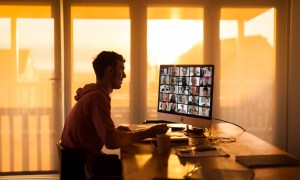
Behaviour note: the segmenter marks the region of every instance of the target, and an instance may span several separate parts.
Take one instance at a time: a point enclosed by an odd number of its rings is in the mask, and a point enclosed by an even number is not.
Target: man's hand
[[[131,131],[128,127],[124,126],[119,126],[115,129],[118,131],[123,131],[127,132]]]
[[[165,124],[161,124],[153,126],[150,128],[151,133],[152,131],[153,136],[154,136],[158,134],[164,134],[168,131],[169,127]]]

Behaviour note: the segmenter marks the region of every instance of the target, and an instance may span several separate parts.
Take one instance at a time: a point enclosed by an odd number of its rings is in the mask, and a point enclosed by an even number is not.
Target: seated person
[[[159,110],[163,111],[167,111],[167,107],[168,109],[167,104],[166,102],[162,102],[161,105],[161,109]]]
[[[169,101],[171,103],[176,103],[176,95],[174,94],[172,94]]]
[[[185,107],[182,103],[181,108],[178,112],[181,113],[186,113]]]
[[[181,94],[187,94],[187,91],[186,86],[181,86],[179,92]]]
[[[62,145],[65,148],[84,148],[88,157],[94,157],[100,154],[104,145],[109,149],[115,149],[138,142],[146,138],[153,137],[158,134],[162,134],[167,132],[168,128],[166,125],[156,125],[146,130],[135,132],[129,131],[129,128],[121,127],[116,128],[111,116],[111,97],[110,95],[114,89],[120,89],[124,78],[126,78],[126,75],[124,71],[125,67],[124,65],[125,61],[122,55],[116,53],[111,51],[103,51],[95,58],[92,64],[96,75],[96,83],[86,84],[83,88],[79,88],[75,97],[76,103],[68,115],[66,119],[61,137]]]
[[[202,90],[201,93],[202,96],[209,96],[208,90],[209,92],[208,87],[201,87]]]
[[[174,103],[172,103],[170,108],[170,112],[173,113],[177,112],[176,111],[176,104]]]
[[[193,95],[191,96],[190,97],[189,105],[198,105],[197,99],[199,98],[195,98],[197,97]]]
[[[206,97],[204,97],[202,98],[202,102],[201,106],[208,107],[210,106],[209,101],[210,100]]]
[[[201,81],[200,79],[201,84],[200,82],[200,86],[210,86],[211,85],[209,79],[210,81],[209,77],[203,77]]]
[[[202,107],[201,110],[201,114],[200,115],[204,116],[208,116],[207,113],[207,108]]]
[[[175,86],[174,85],[170,85],[169,88],[169,92],[172,93],[176,93]]]
[[[199,94],[198,91],[198,87],[194,86],[192,86],[191,89],[190,95],[198,95]]]
[[[189,114],[196,115],[197,115],[197,111],[195,106],[191,106],[189,109]]]
[[[168,102],[168,95],[166,93],[162,93],[161,96],[161,101],[164,102]]]
[[[187,96],[185,95],[181,95],[181,103],[186,104],[187,104]]]

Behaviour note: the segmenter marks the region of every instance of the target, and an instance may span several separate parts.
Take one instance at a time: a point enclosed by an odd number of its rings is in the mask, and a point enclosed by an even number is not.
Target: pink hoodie
[[[120,134],[115,130],[115,126],[111,118],[111,103],[110,105],[111,100],[110,95],[109,97],[110,92],[102,86],[97,84],[86,84],[83,88],[79,88],[75,97],[75,99],[77,102],[67,117],[61,137],[62,141],[62,145],[66,148],[82,148],[86,149],[89,153],[100,153],[104,144],[107,148],[112,149],[119,148],[120,140]]]

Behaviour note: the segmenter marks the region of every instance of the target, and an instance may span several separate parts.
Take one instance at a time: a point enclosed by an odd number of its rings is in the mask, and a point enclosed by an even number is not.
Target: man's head
[[[209,78],[208,77],[204,77],[203,80],[203,85],[208,85],[209,83]]]
[[[182,68],[182,75],[185,76],[187,75],[187,68],[183,67],[185,68]]]
[[[177,68],[178,67],[174,66],[172,68],[172,75],[175,76],[177,75]]]
[[[120,89],[123,78],[126,78],[126,75],[124,71],[125,67],[124,66],[125,60],[122,55],[112,51],[103,51],[97,55],[92,64],[96,75],[97,80],[101,80],[106,77],[110,79],[112,84],[112,88],[115,89]]]
[[[203,96],[208,96],[208,89],[209,88],[205,87],[203,89]]]
[[[174,93],[175,91],[175,86],[174,85],[170,85],[170,93]]]
[[[181,99],[182,97],[181,101],[182,99],[182,103],[187,103],[187,96],[186,95],[182,95]]]
[[[202,108],[202,115],[206,115],[206,108]]]
[[[192,86],[191,93],[193,95],[197,94],[197,87],[196,86]]]
[[[196,110],[194,106],[191,106],[190,108],[190,112],[191,114],[195,114],[196,112]]]
[[[191,84],[192,86],[196,86],[197,84],[197,78],[196,77],[192,77],[191,80]]]
[[[166,111],[167,107],[167,103],[166,102],[162,102],[161,105],[161,110]]]

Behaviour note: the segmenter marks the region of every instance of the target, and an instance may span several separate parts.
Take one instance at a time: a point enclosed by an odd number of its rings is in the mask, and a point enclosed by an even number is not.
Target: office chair
[[[85,167],[86,179],[89,180],[97,180],[106,179],[121,180],[123,179],[122,174],[122,165],[121,161],[118,156],[119,155],[113,154],[104,154],[90,159],[86,161]]]
[[[85,172],[84,167],[86,160],[86,154],[84,149],[77,148],[71,149],[64,148],[61,144],[61,140],[60,139],[57,143],[57,147],[59,160],[59,164],[60,180],[69,180],[73,179],[84,180],[86,176],[85,177]]]

